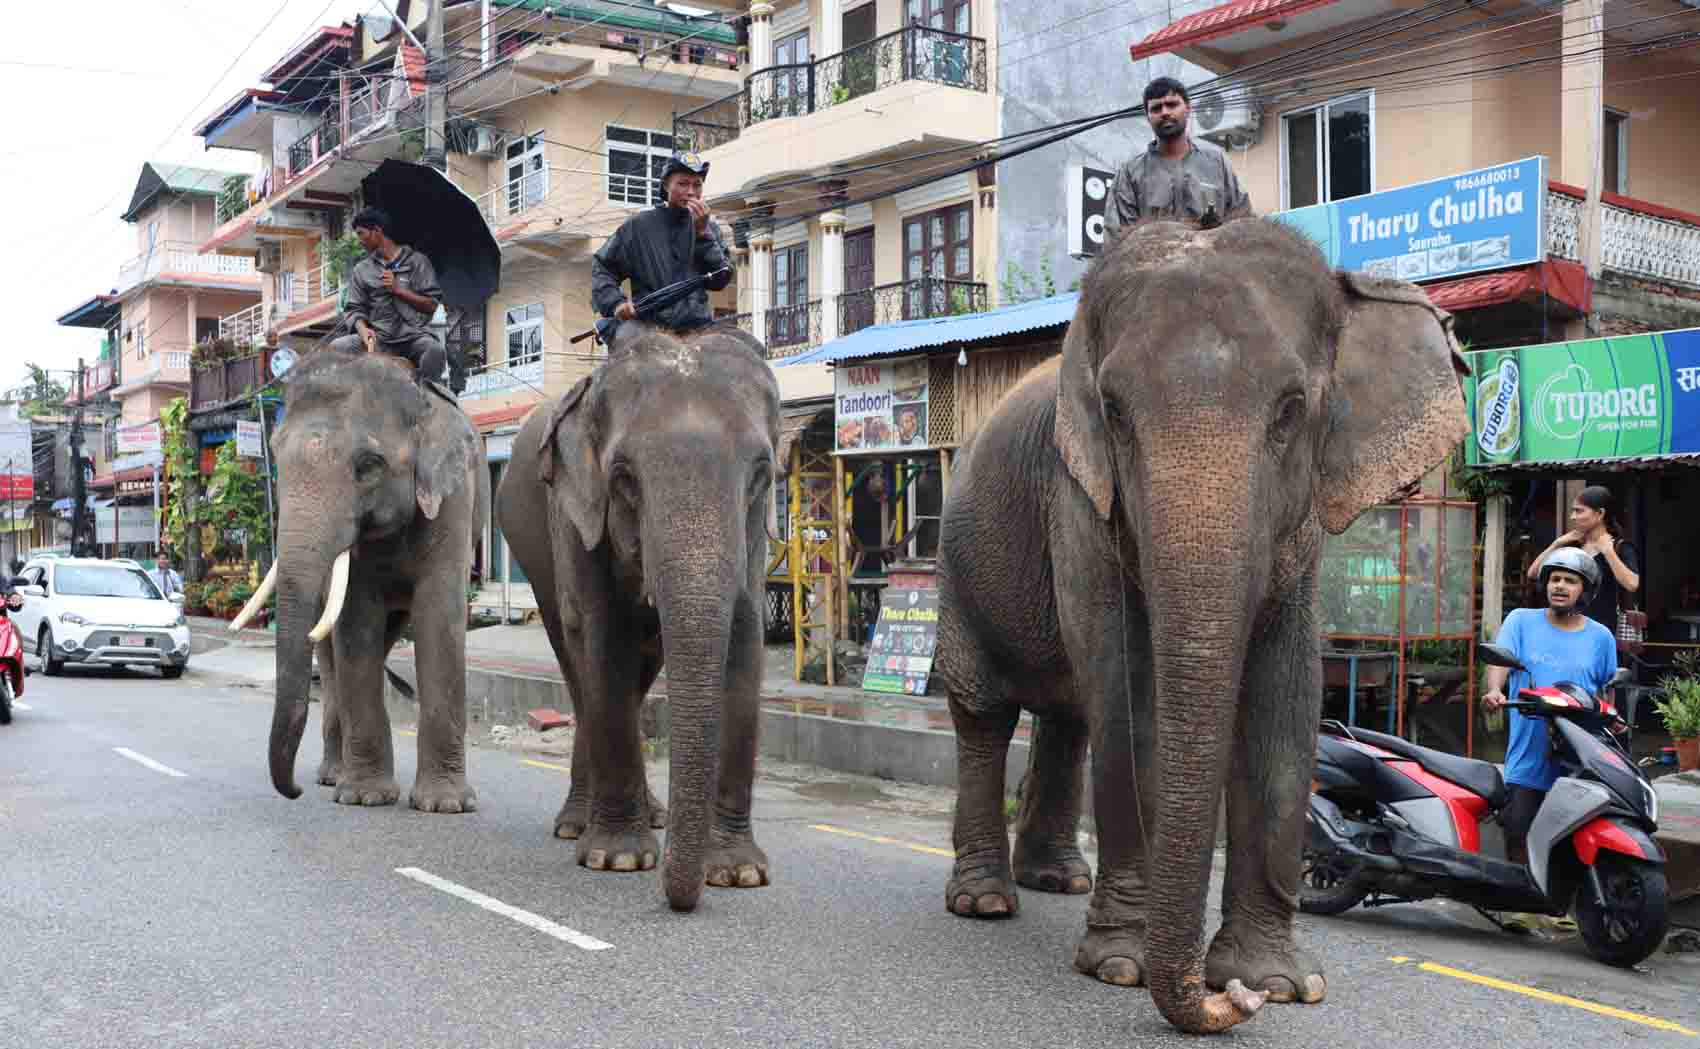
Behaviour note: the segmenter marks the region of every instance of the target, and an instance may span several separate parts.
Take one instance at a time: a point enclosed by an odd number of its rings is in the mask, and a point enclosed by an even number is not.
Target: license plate
[[[147,638],[142,635],[122,635],[120,639],[120,645],[123,647],[145,647],[147,644]]]

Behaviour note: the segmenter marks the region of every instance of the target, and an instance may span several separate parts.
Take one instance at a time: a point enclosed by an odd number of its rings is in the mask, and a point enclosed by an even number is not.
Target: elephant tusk
[[[318,642],[328,635],[340,616],[346,595],[350,560],[350,552],[346,549],[338,555],[332,567],[329,590],[324,611],[318,622],[310,632],[308,636],[311,641]]]
[[[278,563],[274,561],[259,588],[245,605],[237,617],[230,622],[228,629],[233,633],[245,627],[259,611],[275,589],[278,567]]]

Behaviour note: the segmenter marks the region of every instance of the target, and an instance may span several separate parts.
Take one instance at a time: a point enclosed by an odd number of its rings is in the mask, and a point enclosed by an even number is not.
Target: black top
[[[619,285],[630,280],[630,297],[635,301],[660,288],[692,276],[709,273],[727,266],[726,255],[712,218],[705,233],[697,234],[687,210],[660,205],[628,218],[592,258],[592,303],[598,314],[609,319],[627,295]],[[711,324],[713,317],[706,290],[721,290],[732,280],[730,274],[676,303],[655,311],[644,319],[668,329],[686,330]]]
[[[1617,630],[1617,619],[1621,590],[1604,554],[1595,554],[1595,562],[1601,577],[1601,582],[1592,599],[1583,610],[1586,615],[1605,626],[1615,635]],[[1626,540],[1618,540],[1616,549],[1619,557],[1630,570],[1639,573],[1640,569],[1637,553],[1633,543]],[[1631,609],[1635,603],[1632,596],[1621,605],[1626,610]]]

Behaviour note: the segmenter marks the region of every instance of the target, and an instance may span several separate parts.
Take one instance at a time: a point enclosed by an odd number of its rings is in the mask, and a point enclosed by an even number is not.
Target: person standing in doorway
[[[1191,99],[1185,86],[1171,77],[1153,79],[1143,92],[1145,115],[1155,137],[1146,151],[1125,162],[1117,174],[1105,212],[1104,245],[1111,245],[1122,230],[1142,220],[1159,219],[1194,222],[1207,229],[1252,214],[1249,198],[1239,183],[1224,153],[1214,145],[1193,139],[1188,132]]]
[[[1562,534],[1536,559],[1526,575],[1531,582],[1537,581],[1540,567],[1554,551],[1567,547],[1578,547],[1595,561],[1601,579],[1580,611],[1589,618],[1603,625],[1615,636],[1618,628],[1617,615],[1620,607],[1628,607],[1630,597],[1640,591],[1641,579],[1638,553],[1633,543],[1623,538],[1622,525],[1611,490],[1601,484],[1583,488],[1569,509],[1570,530]]]

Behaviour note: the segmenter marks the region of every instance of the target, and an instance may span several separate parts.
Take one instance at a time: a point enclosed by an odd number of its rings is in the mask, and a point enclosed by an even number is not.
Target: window
[[[145,359],[146,354],[146,330],[145,323],[136,325],[134,331],[137,360]]]
[[[968,36],[971,26],[971,0],[907,0],[906,22],[911,25],[919,24]]]
[[[509,140],[506,146],[505,181],[506,214],[512,215],[538,204],[544,199],[548,190],[548,174],[542,133]]]
[[[507,343],[506,364],[509,368],[542,361],[543,350],[544,307],[541,303],[507,309],[505,330]]]
[[[1367,94],[1330,102],[1310,109],[1284,115],[1282,120],[1284,197],[1284,208],[1295,208],[1346,199],[1373,191],[1373,97]]]
[[[611,202],[640,206],[662,202],[660,175],[673,148],[673,137],[668,133],[608,125],[606,129],[608,186],[608,197]]]
[[[904,219],[904,319],[950,315],[951,309],[950,281],[970,282],[973,274],[973,204],[963,203]]]
[[[810,61],[809,35],[806,30],[785,37],[774,44],[773,67],[795,66],[800,68],[784,69],[777,72],[773,88],[782,115],[795,115],[807,111],[808,75],[807,65]],[[797,104],[790,104],[794,98]]]
[[[1604,113],[1602,132],[1602,191],[1623,194],[1628,194],[1627,138],[1629,115],[1624,112],[1607,108]]]
[[[217,318],[196,318],[196,343],[205,343],[215,340],[219,333],[219,322]]]
[[[808,249],[806,243],[791,247],[775,249],[773,253],[773,308],[770,314],[768,340],[771,345],[782,346],[805,342],[809,336],[808,297]]]

